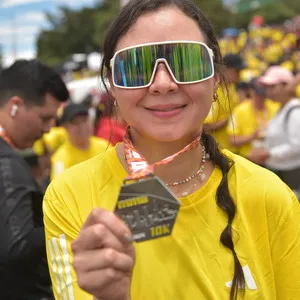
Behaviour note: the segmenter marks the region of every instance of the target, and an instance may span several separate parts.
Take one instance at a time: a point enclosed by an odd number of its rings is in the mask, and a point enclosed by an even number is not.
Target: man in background
[[[33,176],[31,169],[22,157],[18,154],[18,150],[32,147],[33,143],[49,130],[56,116],[56,112],[61,102],[66,101],[69,97],[68,90],[59,76],[49,67],[35,60],[18,60],[10,67],[2,71],[0,75],[0,298],[7,300],[31,300],[52,299],[49,274],[46,259],[45,242],[42,211],[42,205],[43,193]]]

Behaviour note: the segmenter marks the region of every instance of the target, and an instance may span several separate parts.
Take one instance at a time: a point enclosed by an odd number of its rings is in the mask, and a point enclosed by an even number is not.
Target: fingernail
[[[132,235],[131,235],[127,233],[125,233],[124,238],[125,241],[130,244],[133,242],[133,238]]]

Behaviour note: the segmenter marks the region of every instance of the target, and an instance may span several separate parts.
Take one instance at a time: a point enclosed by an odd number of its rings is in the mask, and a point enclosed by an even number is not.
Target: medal
[[[180,203],[173,194],[161,180],[158,177],[152,176],[130,184],[124,184],[121,188],[115,212],[127,225],[130,229],[133,235],[133,239],[137,242],[149,240],[170,235],[172,231],[179,209]]]
[[[156,163],[150,165],[142,155],[134,148],[128,131],[124,141],[125,157],[129,167],[129,175],[125,180],[121,188],[115,210],[115,214],[119,216],[127,225],[132,232],[134,241],[139,242],[146,241],[162,237],[171,235],[180,206],[180,202],[169,188],[156,176],[154,176],[154,167],[161,165],[165,165],[171,162],[177,157],[187,151],[197,147],[200,143],[200,137],[197,137],[195,140],[180,151]]]

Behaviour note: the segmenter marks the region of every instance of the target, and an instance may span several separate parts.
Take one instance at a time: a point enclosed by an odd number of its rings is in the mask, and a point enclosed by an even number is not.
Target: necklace
[[[206,159],[207,158],[205,146],[201,143],[202,145],[202,152],[203,154],[200,168],[197,171],[197,172],[183,180],[179,181],[170,182],[166,184],[169,188],[169,186],[174,187],[187,183],[194,179],[194,178],[199,176],[201,181],[205,180],[205,176],[204,171]],[[184,192],[182,195],[182,196],[186,196],[188,192]]]
[[[124,149],[126,161],[129,169],[129,176],[125,180],[125,182],[131,180],[139,180],[150,176],[154,174],[155,167],[169,164],[176,158],[186,152],[196,148],[201,144],[201,137],[199,136],[193,141],[178,152],[159,161],[152,164],[149,164],[142,154],[137,151],[132,143],[129,128],[126,135],[124,139]]]

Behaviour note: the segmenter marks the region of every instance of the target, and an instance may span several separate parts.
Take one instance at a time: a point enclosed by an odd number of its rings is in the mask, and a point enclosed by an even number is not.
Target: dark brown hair
[[[226,82],[222,64],[222,57],[216,36],[212,26],[206,17],[198,7],[189,0],[131,0],[126,6],[122,8],[118,16],[108,29],[103,47],[104,54],[101,69],[101,77],[105,86],[105,81],[111,74],[110,61],[114,54],[116,46],[121,37],[124,36],[135,23],[139,17],[147,13],[154,12],[164,7],[171,6],[176,7],[189,17],[195,21],[206,38],[206,44],[214,51],[214,63],[216,72],[219,74],[221,83],[226,88]],[[245,280],[242,267],[235,251],[232,235],[232,225],[236,212],[236,208],[233,200],[230,194],[228,186],[228,172],[234,163],[221,153],[215,141],[210,135],[203,133],[203,140],[213,163],[217,165],[221,170],[223,175],[222,180],[217,190],[216,198],[217,204],[228,216],[228,224],[220,236],[221,243],[232,251],[234,262],[234,277],[232,282],[232,286],[230,294],[230,300],[237,299],[238,289],[245,290]]]

